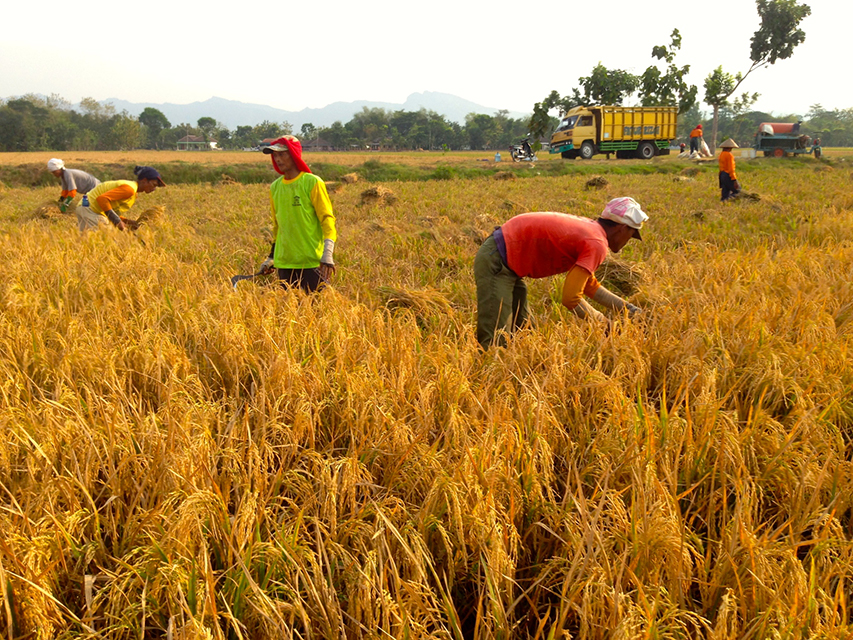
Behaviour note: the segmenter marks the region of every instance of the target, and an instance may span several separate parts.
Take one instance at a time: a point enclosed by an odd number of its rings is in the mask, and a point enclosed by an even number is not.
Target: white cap
[[[610,200],[606,205],[600,217],[604,219],[627,225],[632,228],[639,230],[648,218],[648,216],[634,199],[629,197],[621,197]]]
[[[48,171],[52,171],[51,172],[62,169],[65,167],[63,160],[56,158],[52,158],[47,162]]]

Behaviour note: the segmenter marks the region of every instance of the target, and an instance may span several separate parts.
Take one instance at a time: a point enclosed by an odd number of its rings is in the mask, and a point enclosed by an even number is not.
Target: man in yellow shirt
[[[735,171],[735,161],[731,150],[738,147],[731,137],[721,144],[721,152],[719,158],[719,185],[721,189],[721,201],[726,201],[737,196],[740,192],[740,188]]]

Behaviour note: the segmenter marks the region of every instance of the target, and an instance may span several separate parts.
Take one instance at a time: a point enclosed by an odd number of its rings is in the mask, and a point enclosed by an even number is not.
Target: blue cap
[[[157,170],[149,166],[138,166],[133,170],[138,179],[145,179],[158,182],[159,186],[163,187],[165,184]]]

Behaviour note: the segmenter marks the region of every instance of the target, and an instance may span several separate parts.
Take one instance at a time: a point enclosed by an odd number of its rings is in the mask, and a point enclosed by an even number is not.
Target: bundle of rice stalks
[[[693,182],[695,181],[692,177],[681,175],[677,176],[673,176],[673,181],[678,182]]]
[[[596,272],[595,277],[608,288],[624,297],[634,294],[644,280],[644,271],[642,265],[626,262],[610,256],[602,264]]]
[[[384,206],[393,204],[397,201],[397,197],[392,190],[380,185],[373,187],[367,189],[361,193],[361,205],[379,203]]]
[[[358,174],[354,173],[350,173],[344,175],[340,177],[340,182],[347,184],[351,184],[356,183],[359,179]]]
[[[438,315],[446,315],[452,313],[453,309],[449,301],[438,291],[428,289],[422,290],[405,290],[387,286],[381,286],[376,290],[385,304],[386,308],[393,310],[408,309],[412,310],[419,322]]]
[[[163,216],[165,212],[165,207],[161,205],[158,205],[144,210],[137,220],[138,223],[146,223],[151,224],[160,220]]]
[[[687,167],[681,170],[681,175],[692,177],[698,175],[702,170],[698,167],[693,166],[691,167]]]
[[[495,173],[493,177],[497,180],[515,180],[516,178],[515,174],[509,171],[500,171]]]
[[[144,223],[153,224],[159,221],[165,213],[165,207],[161,205],[157,205],[142,212],[140,216],[136,219],[121,217],[121,219],[129,229],[135,231]]]
[[[58,204],[54,201],[46,201],[36,208],[33,216],[46,219],[58,217],[63,215],[59,208]]]
[[[592,189],[600,189],[605,187],[610,183],[607,179],[601,176],[594,176],[586,182],[585,186],[587,190]]]
[[[234,178],[227,174],[222,174],[220,179],[218,183],[221,186],[226,186],[233,185],[239,183]]]
[[[328,193],[333,194],[339,191],[343,186],[342,182],[332,181],[325,183],[326,187]]]
[[[737,197],[738,199],[753,202],[758,202],[763,199],[761,195],[756,193],[741,191]]]

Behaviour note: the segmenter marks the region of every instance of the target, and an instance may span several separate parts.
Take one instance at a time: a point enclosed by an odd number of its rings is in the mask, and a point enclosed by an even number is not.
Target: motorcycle
[[[533,151],[529,142],[529,137],[525,138],[519,143],[512,145],[510,149],[512,160],[515,162],[528,161],[532,162],[537,159]]]

